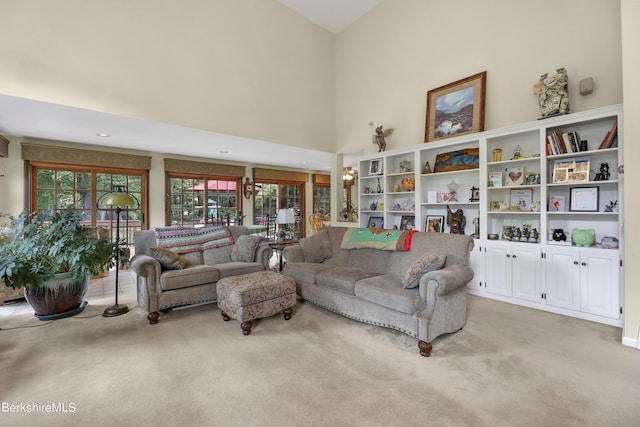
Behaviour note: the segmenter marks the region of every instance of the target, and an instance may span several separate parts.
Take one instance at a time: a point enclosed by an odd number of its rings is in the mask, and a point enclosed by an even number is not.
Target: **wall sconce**
[[[251,182],[249,177],[246,177],[243,186],[243,194],[245,198],[250,199],[252,194],[254,193],[254,184]]]

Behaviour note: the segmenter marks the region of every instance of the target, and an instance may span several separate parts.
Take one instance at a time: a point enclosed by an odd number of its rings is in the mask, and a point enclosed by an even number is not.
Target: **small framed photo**
[[[496,171],[492,172],[489,172],[488,180],[488,187],[494,188],[501,187],[502,187],[503,178],[502,176],[502,172],[500,171],[494,172]]]
[[[567,177],[567,181],[570,182],[588,182],[589,180],[589,171],[573,171],[568,173]]]
[[[444,216],[438,215],[428,215],[427,217],[425,230],[428,232],[444,232]]]
[[[598,212],[599,196],[599,187],[570,187],[570,211],[579,212]]]
[[[381,175],[383,172],[383,162],[382,158],[378,158],[380,159],[373,159],[370,161],[369,174],[370,175]]]
[[[399,229],[402,230],[414,230],[415,228],[415,216],[412,216],[402,215]]]
[[[548,210],[551,212],[564,212],[565,210],[565,197],[561,195],[552,195],[549,199],[549,203]]]
[[[383,217],[381,216],[371,216],[373,217],[369,217],[367,228],[383,228],[384,224]]]
[[[567,168],[555,168],[553,171],[553,183],[566,183],[568,180],[569,169]]]
[[[510,192],[510,210],[515,211],[521,211],[530,212],[532,204],[533,190],[531,189],[512,189]]]
[[[515,167],[513,168],[507,168],[505,171],[505,186],[509,187],[510,186],[519,186],[523,185],[524,181],[524,168],[520,167]]]

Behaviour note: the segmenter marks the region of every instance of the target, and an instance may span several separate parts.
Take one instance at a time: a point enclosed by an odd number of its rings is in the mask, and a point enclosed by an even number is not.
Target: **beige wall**
[[[424,142],[426,107],[426,94],[430,90],[482,71],[487,70],[487,84],[485,129],[493,129],[536,120],[540,115],[537,98],[531,90],[543,72],[554,74],[557,68],[564,67],[568,70],[572,112],[622,103],[620,27],[620,0],[550,0],[528,1],[498,0],[487,1],[467,0],[435,1],[411,0],[394,1],[385,0],[376,8],[337,37],[336,51],[337,87],[337,136],[338,152],[348,152],[364,147],[368,154],[378,150],[370,141],[374,130],[368,124],[372,122],[396,129],[387,142],[388,149],[415,145]],[[594,94],[579,96],[579,79],[593,76],[595,83]]]
[[[3,1],[0,18],[0,93],[59,104],[309,148],[333,151],[335,123],[334,37],[274,0],[134,0],[30,0],[26,1]]]
[[[624,190],[624,217],[629,219],[629,226],[625,226],[625,234],[624,247],[625,254],[624,267],[624,297],[625,317],[623,335],[623,342],[640,348],[640,265],[637,261],[640,257],[640,234],[639,229],[635,223],[637,213],[640,212],[640,201],[637,184],[640,180],[640,169],[637,165],[640,158],[640,145],[636,142],[640,140],[640,123],[637,119],[640,115],[640,83],[637,78],[640,74],[640,52],[638,48],[638,40],[640,40],[640,28],[637,23],[640,18],[640,2],[636,0],[621,0],[623,68],[624,100],[624,136],[626,143],[624,147],[625,168],[624,179],[626,183]]]

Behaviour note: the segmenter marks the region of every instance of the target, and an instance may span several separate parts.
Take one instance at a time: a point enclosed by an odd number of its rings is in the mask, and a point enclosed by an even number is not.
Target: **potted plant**
[[[87,304],[83,299],[90,277],[104,271],[105,267],[110,266],[114,252],[114,244],[105,239],[93,238],[93,230],[83,225],[80,212],[74,211],[39,211],[31,215],[21,214],[17,219],[7,213],[0,216],[10,219],[13,235],[12,239],[0,245],[0,278],[6,286],[25,289],[25,297],[34,310],[37,318],[44,319],[66,317],[81,312]]]

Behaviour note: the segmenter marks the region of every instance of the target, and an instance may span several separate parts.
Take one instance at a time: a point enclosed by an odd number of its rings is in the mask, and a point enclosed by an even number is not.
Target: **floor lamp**
[[[106,308],[102,315],[105,317],[113,317],[128,313],[128,306],[118,304],[118,292],[119,288],[118,281],[119,274],[120,236],[120,214],[122,211],[122,207],[139,206],[137,199],[128,192],[124,190],[124,186],[114,186],[112,191],[101,196],[97,203],[97,209],[115,209],[116,215],[116,234],[115,257],[116,270],[115,283],[115,305]]]

